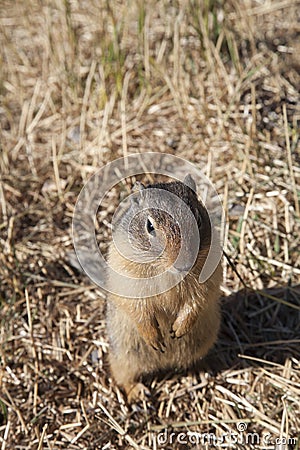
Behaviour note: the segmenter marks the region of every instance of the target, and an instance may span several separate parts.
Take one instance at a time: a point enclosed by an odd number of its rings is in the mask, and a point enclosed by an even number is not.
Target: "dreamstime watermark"
[[[268,433],[247,432],[247,422],[239,422],[236,426],[236,431],[225,432],[220,434],[210,433],[204,433],[188,431],[189,432],[173,432],[166,429],[163,431],[152,435],[155,447],[162,448],[168,445],[173,445],[177,444],[186,445],[194,445],[209,446],[209,448],[225,447],[228,448],[235,447],[235,445],[249,446],[255,446],[250,448],[262,449],[279,448],[284,448],[281,446],[296,445],[298,439],[294,437],[276,437]]]
[[[81,191],[76,204],[73,217],[73,237],[74,247],[79,261],[86,274],[99,286],[117,295],[128,297],[137,297],[136,292],[140,292],[138,297],[147,297],[163,293],[177,284],[184,278],[195,262],[201,242],[201,235],[194,215],[185,201],[173,192],[156,188],[151,189],[147,188],[144,193],[131,192],[117,207],[111,223],[113,241],[118,253],[124,258],[133,262],[142,264],[159,258],[165,249],[157,249],[155,245],[142,252],[135,245],[132,235],[132,230],[140,214],[149,219],[149,212],[155,210],[168,216],[179,229],[181,245],[175,263],[160,273],[146,278],[134,278],[135,293],[132,292],[132,284],[125,282],[133,276],[109,263],[102,253],[96,239],[95,225],[97,212],[109,192],[126,178],[146,174],[151,174],[168,177],[168,181],[180,181],[186,183],[186,176],[189,175],[197,187],[197,193],[207,210],[210,222],[211,234],[211,239],[209,251],[199,276],[199,282],[203,283],[213,274],[221,258],[222,252],[220,233],[222,228],[223,210],[218,194],[208,178],[193,164],[181,158],[172,155],[150,152],[141,154],[135,154],[113,161],[102,168],[90,178]],[[172,271],[178,261],[182,264],[188,254],[188,266],[184,274]],[[123,221],[123,227],[126,226],[125,235],[123,229],[120,236],[119,221],[131,205],[132,214],[129,220]],[[107,288],[106,281],[113,274],[114,286]],[[143,196],[143,203],[138,201],[139,196]]]

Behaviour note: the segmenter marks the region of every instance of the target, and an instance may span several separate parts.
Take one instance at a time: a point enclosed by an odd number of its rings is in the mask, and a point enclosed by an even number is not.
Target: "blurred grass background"
[[[76,449],[155,448],[155,433],[163,429],[216,433],[235,432],[238,421],[245,420],[248,432],[269,433],[275,437],[296,437],[298,442],[282,448],[299,448],[300,410],[300,334],[299,265],[300,223],[299,215],[300,167],[299,133],[300,1],[271,0],[133,1],[2,0],[0,11],[0,248],[0,449]],[[108,347],[103,316],[104,295],[72,265],[71,221],[76,198],[87,179],[107,162],[129,153],[155,151],[178,155],[195,163],[211,178],[222,200],[226,214],[225,247],[247,287],[247,291],[228,261],[224,259],[223,322],[219,342],[209,355],[207,368],[198,373],[170,375],[164,380],[154,379],[150,384],[154,396],[135,409],[129,408],[110,378],[106,361]],[[118,201],[112,196],[107,215]],[[105,226],[98,230],[106,244]],[[185,448],[177,443],[164,448]]]

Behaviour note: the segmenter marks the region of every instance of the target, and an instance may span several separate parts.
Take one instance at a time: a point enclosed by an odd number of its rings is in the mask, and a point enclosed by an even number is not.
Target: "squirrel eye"
[[[150,217],[148,217],[146,223],[146,228],[147,232],[153,236],[156,236],[156,234],[153,222],[152,222]]]

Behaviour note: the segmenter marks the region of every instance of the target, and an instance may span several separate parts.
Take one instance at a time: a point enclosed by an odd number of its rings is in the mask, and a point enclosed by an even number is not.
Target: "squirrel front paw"
[[[166,348],[166,346],[163,340],[158,339],[154,340],[154,339],[150,342],[149,342],[151,346],[154,350],[159,351],[162,353],[164,353]]]
[[[175,321],[170,330],[170,335],[172,339],[179,338],[181,338],[185,333],[186,335],[186,331],[184,326],[181,325],[183,324],[176,324],[177,321]]]
[[[158,325],[157,321],[155,321],[155,325],[150,325],[150,324],[142,326],[142,324],[139,328],[139,333],[147,344],[151,346],[154,350],[159,351],[163,353],[165,352],[166,344],[165,346],[164,340]]]
[[[190,330],[194,324],[197,317],[193,309],[187,306],[185,306],[179,313],[176,319],[171,328],[170,332],[171,338],[175,339],[176,338],[180,338],[190,331]]]

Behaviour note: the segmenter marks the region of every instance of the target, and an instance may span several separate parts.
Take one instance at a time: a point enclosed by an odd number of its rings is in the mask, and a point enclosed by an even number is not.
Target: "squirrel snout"
[[[170,269],[171,273],[178,274],[189,272],[191,268],[190,266],[184,267],[178,267],[173,265]]]
[[[177,260],[170,268],[170,270],[171,272],[176,274],[180,273],[189,272],[195,263],[192,261],[181,261]]]

